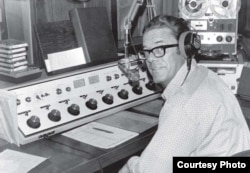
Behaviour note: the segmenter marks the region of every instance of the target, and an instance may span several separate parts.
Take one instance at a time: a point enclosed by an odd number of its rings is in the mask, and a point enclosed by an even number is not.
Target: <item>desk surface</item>
[[[140,135],[116,147],[107,150],[91,146],[87,144],[76,141],[61,135],[56,135],[50,138],[37,141],[18,147],[16,145],[10,144],[0,140],[0,152],[6,149],[10,149],[20,151],[26,153],[32,154],[43,157],[48,158],[48,159],[30,171],[35,173],[39,172],[44,173],[78,172],[94,172],[99,170],[116,162],[134,154],[144,149],[147,145],[153,136],[157,128],[157,124],[158,118],[150,116],[153,114],[151,112],[150,115],[140,114],[138,112],[124,111],[126,113],[117,113],[120,115],[115,114],[98,120],[96,121],[109,125],[113,124],[114,126],[133,131],[139,132]],[[160,112],[157,109],[156,112]]]
[[[70,139],[59,135],[47,140],[42,140],[33,142],[20,147],[14,146],[16,145],[7,144],[0,147],[0,152],[7,148],[10,149],[48,158],[47,160],[29,172],[35,173],[39,172],[44,173],[52,173],[71,172],[69,173],[78,172],[93,172],[97,171],[101,168],[103,168],[112,164],[137,152],[143,150],[151,139],[154,133],[156,128],[153,128],[148,131],[112,149],[105,150],[98,148],[76,141]]]

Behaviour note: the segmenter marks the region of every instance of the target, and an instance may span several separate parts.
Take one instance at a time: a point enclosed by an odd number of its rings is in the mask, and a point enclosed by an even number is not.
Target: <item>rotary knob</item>
[[[76,104],[72,104],[72,105],[68,107],[68,112],[72,115],[79,115],[80,113],[80,107]]]
[[[123,99],[128,99],[128,95],[129,95],[128,91],[124,89],[122,89],[122,90],[118,92],[118,96]]]
[[[106,95],[102,97],[103,102],[107,104],[113,104],[113,96],[110,94],[106,94]]]
[[[233,39],[232,36],[227,36],[226,39],[227,42],[232,42]]]
[[[137,85],[133,87],[132,90],[135,94],[140,95],[142,94],[142,87],[138,85]]]
[[[35,129],[39,128],[41,124],[40,122],[40,118],[34,115],[30,117],[27,121],[28,126]]]
[[[197,4],[195,1],[192,1],[190,4],[191,7],[194,8],[198,5]]]
[[[90,109],[93,110],[97,109],[97,101],[95,99],[91,98],[92,99],[88,99],[90,100],[86,102],[86,106]]]
[[[48,114],[48,118],[52,121],[57,122],[61,120],[61,115],[60,111],[59,111],[55,109],[54,109]]]
[[[154,82],[150,81],[145,85],[147,89],[151,90],[155,90],[156,88],[156,86]]]
[[[31,102],[31,97],[26,97],[25,100],[27,102]]]
[[[219,42],[222,42],[223,41],[223,37],[221,36],[219,36],[215,39]]]
[[[227,1],[223,1],[222,4],[223,7],[225,8],[229,6],[229,2]]]

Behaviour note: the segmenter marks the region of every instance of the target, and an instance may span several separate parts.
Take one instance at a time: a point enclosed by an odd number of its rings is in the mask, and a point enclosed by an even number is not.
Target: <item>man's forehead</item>
[[[144,33],[143,38],[143,45],[162,43],[176,43],[176,39],[172,31],[168,28],[156,28],[158,29],[154,29],[147,31],[148,32]]]

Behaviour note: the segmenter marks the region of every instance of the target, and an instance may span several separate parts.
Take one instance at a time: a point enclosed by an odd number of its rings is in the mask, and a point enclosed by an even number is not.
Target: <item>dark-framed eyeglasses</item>
[[[141,56],[146,59],[149,57],[150,53],[154,53],[153,54],[156,58],[160,58],[164,56],[166,51],[166,49],[174,47],[178,47],[178,44],[173,44],[169,45],[163,45],[155,47],[151,49],[144,49],[144,50],[140,52],[140,56]]]

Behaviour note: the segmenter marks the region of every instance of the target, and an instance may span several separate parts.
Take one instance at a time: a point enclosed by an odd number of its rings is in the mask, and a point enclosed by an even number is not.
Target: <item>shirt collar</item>
[[[165,100],[168,100],[166,99],[170,97],[169,96],[173,95],[181,86],[185,78],[188,71],[187,72],[187,67],[185,62],[182,66],[171,81],[170,82],[166,88],[164,90],[162,94],[162,98]],[[191,72],[196,68],[197,64],[195,60],[193,60],[191,64],[191,69],[189,73],[189,76]]]

